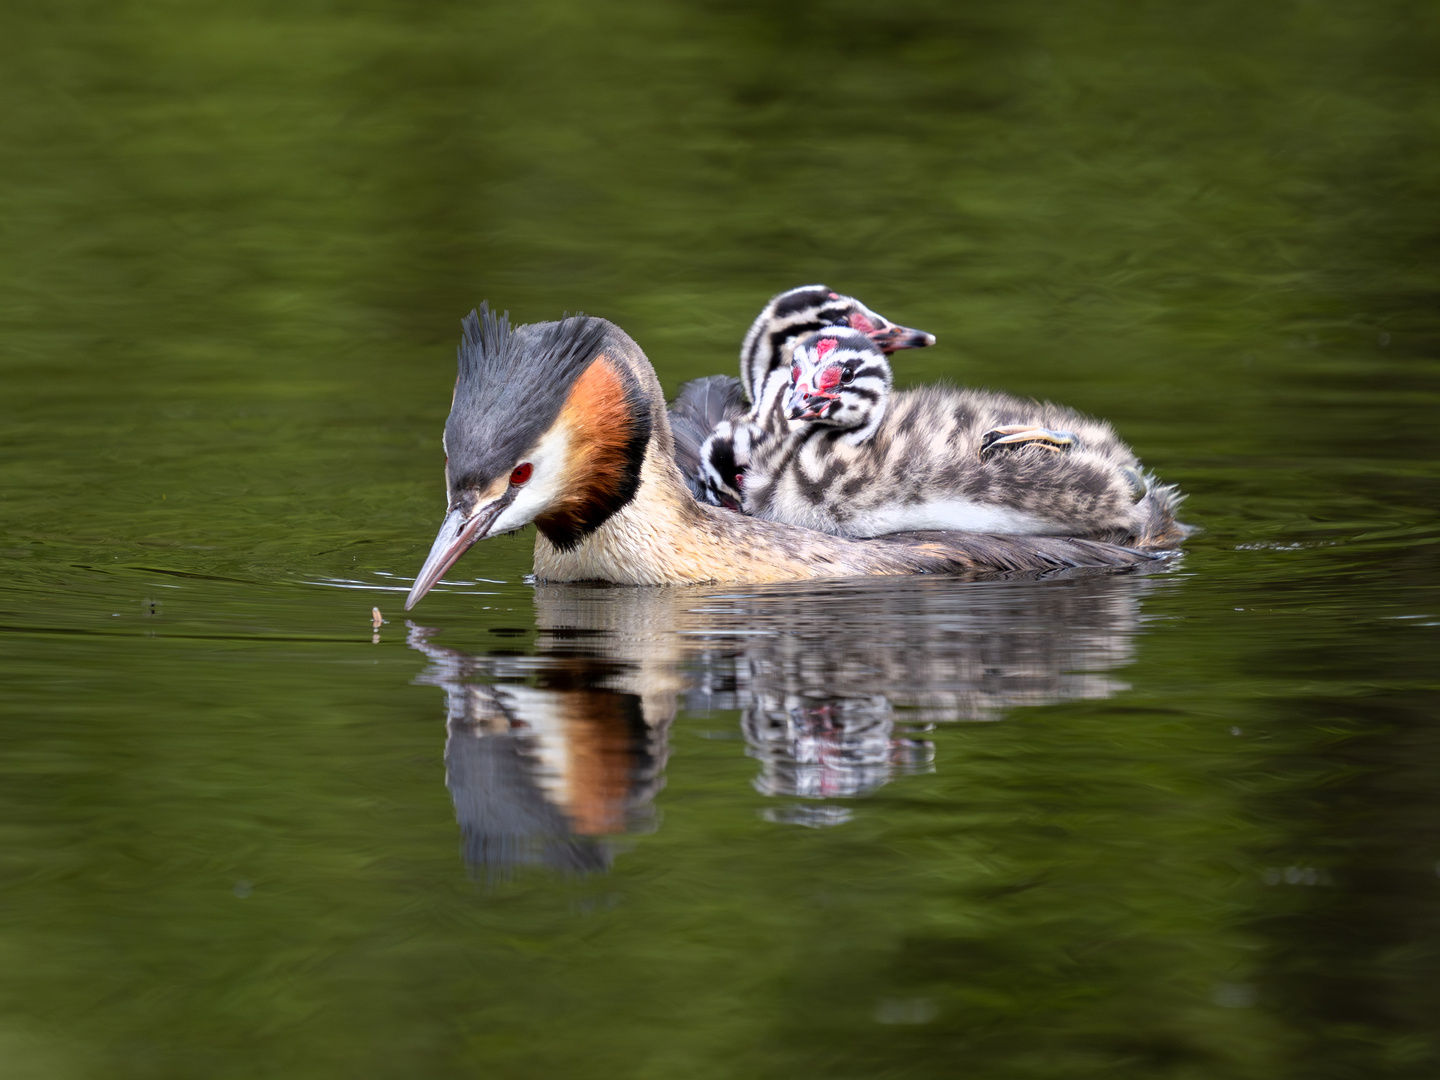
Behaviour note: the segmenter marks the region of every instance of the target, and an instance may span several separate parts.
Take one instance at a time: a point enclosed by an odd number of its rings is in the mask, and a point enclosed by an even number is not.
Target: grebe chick
[[[810,333],[831,326],[847,327],[868,335],[884,353],[935,344],[934,335],[899,325],[865,306],[856,298],[840,294],[821,284],[793,288],[771,298],[747,330],[740,354],[740,380],[714,375],[683,384],[669,411],[675,439],[677,464],[696,497],[712,504],[739,509],[738,476],[747,461],[747,446],[733,442],[739,421],[769,416],[770,394],[784,391],[794,342]]]
[[[732,513],[693,500],[674,461],[674,444],[657,376],[639,346],[620,329],[605,320],[580,316],[514,329],[486,309],[465,319],[456,386],[445,430],[447,515],[406,601],[411,608],[476,541],[536,523],[534,570],[538,581],[602,580],[621,584],[756,583],[826,578],[992,570],[1034,571],[1073,566],[1123,567],[1152,562],[1160,553],[1081,539],[945,533],[851,540]]]
[[[822,331],[797,343],[786,410],[801,425],[779,440],[754,432],[751,464],[743,486],[743,510],[750,515],[843,536],[868,537],[920,529],[973,530],[1007,534],[1085,536],[1152,547],[1173,543],[1186,533],[1174,520],[1178,492],[1145,476],[1133,452],[1107,424],[1065,408],[994,392],[931,386],[894,393],[888,360],[865,336],[843,331]]]
[[[718,489],[705,483],[705,461],[713,459],[712,469],[727,466],[726,454],[729,453],[731,425],[745,416],[748,410],[740,380],[734,376],[712,375],[685,382],[670,407],[668,413],[675,445],[675,461],[694,497],[715,505],[727,505],[719,500]],[[712,443],[711,439],[719,431],[725,431],[724,442]],[[730,508],[739,509],[738,496]],[[733,463],[727,467],[733,475]]]
[[[790,366],[791,352],[795,343],[804,336],[827,327],[847,327],[865,335],[884,353],[889,354],[899,350],[933,345],[936,339],[932,334],[898,325],[870,309],[854,297],[839,294],[823,285],[809,285],[791,289],[772,297],[753,322],[742,344],[740,363],[742,386],[752,406],[752,416],[763,403],[766,384],[775,373],[784,374]]]

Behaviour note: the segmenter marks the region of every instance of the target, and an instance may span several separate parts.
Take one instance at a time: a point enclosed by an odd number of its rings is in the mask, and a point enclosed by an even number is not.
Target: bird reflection
[[[432,644],[432,630],[411,625],[407,641],[432,661],[416,682],[443,687],[447,696],[446,777],[462,832],[464,860],[472,866],[502,869],[525,863],[539,863],[559,869],[584,872],[607,869],[613,854],[605,839],[644,828],[664,764],[664,727],[646,724],[636,695],[603,688],[605,666],[575,655],[556,665],[528,665],[524,659],[470,654]]]
[[[841,800],[867,794],[901,775],[935,769],[935,745],[926,737],[939,722],[997,720],[1013,707],[1108,697],[1127,687],[1111,673],[1131,660],[1143,596],[1164,579],[1150,574],[1072,575],[1036,580],[895,579],[811,586],[651,588],[541,584],[534,589],[537,636],[532,656],[473,654],[436,645],[438,631],[410,624],[409,643],[431,661],[417,681],[447,692],[446,770],[468,864],[494,872],[530,862],[581,873],[608,869],[621,836],[654,826],[653,800],[663,783],[669,727],[682,706],[692,712],[738,711],[747,753],[759,763],[753,787],[763,795],[806,800],[767,811],[769,819],[822,827],[850,817]]]
[[[934,759],[933,743],[897,734],[893,707],[882,694],[868,697],[815,699],[764,692],[742,712],[742,728],[750,755],[761,761],[761,770],[753,785],[761,794],[810,798],[856,797],[885,784],[894,773],[924,771]]]

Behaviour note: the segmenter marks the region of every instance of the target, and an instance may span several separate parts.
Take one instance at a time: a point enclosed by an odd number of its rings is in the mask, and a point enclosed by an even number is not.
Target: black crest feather
[[[457,353],[458,371],[455,396],[444,434],[452,486],[483,485],[514,467],[516,460],[553,424],[573,385],[601,349],[608,324],[579,314],[556,321],[511,328],[508,313],[497,315],[485,303],[462,320],[463,338]]]

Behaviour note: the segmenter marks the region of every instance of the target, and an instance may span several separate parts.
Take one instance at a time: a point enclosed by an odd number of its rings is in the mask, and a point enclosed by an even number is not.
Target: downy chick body
[[[777,439],[773,424],[750,427],[751,461],[743,482],[743,510],[751,515],[846,537],[868,537],[925,529],[963,530],[1005,534],[1083,536],[1144,545],[1170,543],[1185,535],[1173,518],[1179,495],[1142,473],[1138,459],[1108,424],[1064,407],[990,391],[937,386],[894,392],[889,361],[861,334],[823,330],[797,344],[787,393],[774,404],[797,426]]]

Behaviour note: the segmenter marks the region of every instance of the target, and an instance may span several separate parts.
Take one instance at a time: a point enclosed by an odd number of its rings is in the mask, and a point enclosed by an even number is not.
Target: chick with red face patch
[[[736,507],[751,446],[773,436],[782,438],[788,429],[783,416],[772,413],[775,399],[786,390],[794,343],[809,334],[827,328],[850,329],[869,337],[884,354],[935,344],[934,335],[896,324],[855,299],[818,284],[791,289],[773,296],[749,328],[740,354],[740,379],[712,375],[683,385],[668,414],[675,433],[677,463],[696,498],[713,505]]]
[[[866,336],[886,355],[904,349],[930,346],[935,343],[934,335],[897,324],[867,307],[857,299],[834,291],[823,285],[812,285],[790,289],[772,298],[753,323],[742,346],[740,362],[742,382],[746,395],[753,404],[752,416],[758,416],[764,406],[767,386],[775,373],[783,374],[792,359],[791,353],[796,342],[812,333],[830,328],[853,330]]]
[[[786,417],[791,421],[807,421],[845,430],[847,442],[858,445],[868,440],[883,418],[892,388],[892,373],[883,353],[869,336],[855,331],[827,330],[809,336],[795,347],[789,387],[784,403]]]
[[[865,332],[839,327],[812,333],[793,348],[790,379],[774,375],[765,397],[765,411],[754,417],[720,421],[701,448],[697,494],[704,502],[743,511],[745,475],[751,463],[766,445],[778,445],[801,420],[846,430],[846,438],[861,444],[869,439],[884,413],[891,383],[891,369],[880,346]]]

